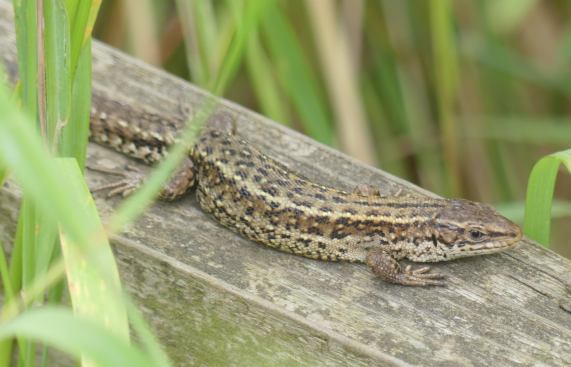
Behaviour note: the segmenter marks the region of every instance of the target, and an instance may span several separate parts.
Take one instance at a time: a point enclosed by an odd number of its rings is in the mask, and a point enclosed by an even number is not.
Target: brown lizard
[[[361,185],[352,193],[313,182],[292,171],[276,160],[267,156],[238,136],[231,129],[207,128],[167,185],[162,189],[161,198],[172,201],[195,187],[199,204],[204,211],[211,214],[221,224],[256,242],[284,251],[311,258],[332,261],[341,260],[366,263],[376,275],[388,282],[412,286],[444,285],[443,274],[430,273],[427,266],[413,270],[410,266],[402,268],[397,260],[406,259],[416,262],[431,262],[446,261],[462,257],[493,253],[512,248],[523,237],[520,228],[487,205],[460,199],[448,199],[401,195],[385,197],[368,185]],[[113,113],[113,102],[106,100],[105,113],[100,109],[92,110],[91,137],[95,142],[109,146],[132,157],[151,163],[160,160],[165,155],[169,145],[175,142],[180,123],[164,121],[151,114],[128,121]],[[112,194],[129,194],[141,184],[143,177],[136,175],[129,179],[106,186]]]

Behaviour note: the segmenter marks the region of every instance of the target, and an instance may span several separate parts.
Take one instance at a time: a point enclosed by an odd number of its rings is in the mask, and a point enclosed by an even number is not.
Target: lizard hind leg
[[[433,285],[440,286],[445,285],[444,279],[444,275],[439,273],[429,273],[430,268],[426,266],[415,270],[408,266],[403,270],[397,260],[387,251],[379,248],[374,248],[369,251],[366,258],[367,265],[372,269],[373,273],[388,282],[397,284],[413,286],[428,286]]]

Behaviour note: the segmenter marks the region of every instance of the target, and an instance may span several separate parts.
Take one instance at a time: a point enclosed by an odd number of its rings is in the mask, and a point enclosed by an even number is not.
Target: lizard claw
[[[428,266],[426,266],[412,270],[412,266],[411,265],[407,265],[405,268],[404,273],[410,274],[411,275],[415,275],[427,273],[430,269],[430,267]]]
[[[127,165],[126,169],[132,173],[126,174],[125,172],[96,167],[88,167],[88,169],[95,171],[122,176],[123,178],[91,189],[91,192],[96,192],[108,190],[107,197],[110,197],[118,195],[125,197],[131,194],[143,184],[144,176],[135,168]]]
[[[113,182],[93,188],[91,191],[94,192],[109,190],[106,197],[111,197],[119,195],[125,197],[133,193],[137,189],[141,186],[142,180],[138,178],[131,178],[129,179],[125,179]]]
[[[430,267],[426,266],[419,268],[413,270],[409,264],[404,270],[403,275],[403,281],[415,283],[410,285],[445,285],[444,281],[445,275],[440,273],[427,273],[430,271]]]
[[[108,192],[107,197],[112,197],[118,195],[125,197],[131,194],[141,185],[142,181],[138,179],[125,179],[127,180],[122,180],[115,183],[111,183],[112,187],[107,187],[107,189],[112,189]],[[95,188],[98,189],[100,188]]]

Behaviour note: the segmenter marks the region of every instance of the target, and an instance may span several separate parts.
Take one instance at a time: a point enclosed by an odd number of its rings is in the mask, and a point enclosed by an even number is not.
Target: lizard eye
[[[469,232],[470,239],[474,241],[480,241],[484,239],[485,235],[482,231],[474,229],[471,229]]]

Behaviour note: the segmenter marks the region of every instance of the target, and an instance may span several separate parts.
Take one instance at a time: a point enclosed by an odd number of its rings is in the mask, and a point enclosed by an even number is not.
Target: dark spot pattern
[[[262,190],[264,192],[271,196],[277,196],[278,192],[279,191],[275,188],[270,186],[271,187],[263,187]]]
[[[349,234],[343,231],[341,231],[335,230],[331,232],[331,237],[334,239],[342,239],[348,236]]]
[[[390,254],[398,258],[413,256],[418,251],[411,251],[411,246],[417,247],[426,243],[438,246],[438,241],[445,242],[441,234],[433,236],[427,233],[440,213],[451,201],[444,199],[424,198],[420,201],[413,197],[384,197],[377,195],[362,197],[314,183],[288,170],[284,165],[261,153],[254,147],[226,133],[219,133],[202,136],[192,156],[195,165],[198,201],[202,208],[213,215],[219,222],[253,240],[282,250],[313,258],[339,260],[363,261],[363,250],[367,243],[374,248],[381,246]],[[504,233],[486,228],[485,235],[501,237]],[[432,247],[422,246],[423,253],[432,261]],[[454,239],[457,248],[469,248],[468,244]],[[458,215],[448,221],[454,223],[464,218]],[[463,210],[466,205],[461,202],[455,206]],[[517,233],[510,238],[518,237]]]
[[[263,176],[268,176],[268,171],[266,169],[259,167],[258,166],[257,171],[258,173]]]
[[[349,223],[349,219],[345,217],[340,217],[336,219],[335,223],[338,225],[347,225]]]
[[[339,196],[333,196],[332,199],[335,203],[347,203],[347,201]]]
[[[303,194],[304,192],[303,188],[299,187],[295,187],[291,190],[294,192],[298,194]]]

